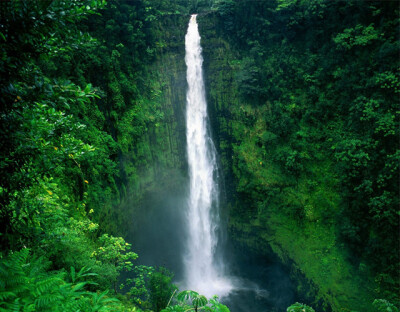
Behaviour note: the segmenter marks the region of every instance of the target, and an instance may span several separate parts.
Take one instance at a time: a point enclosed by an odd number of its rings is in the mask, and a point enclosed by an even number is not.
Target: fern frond
[[[68,301],[68,311],[98,311],[94,309],[94,306],[91,301],[90,298],[86,297],[82,297],[78,299],[80,300],[70,301]]]
[[[20,298],[18,298],[13,302],[9,304],[8,303],[7,311],[11,311],[18,312],[20,311],[21,305],[19,301],[20,301]]]
[[[64,304],[64,308],[63,312],[66,311],[76,312],[81,311],[89,311],[90,309],[90,305],[88,304],[83,304],[86,300],[88,303],[88,299],[86,298],[81,298],[77,300],[66,300]]]
[[[4,263],[0,263],[0,278],[2,278],[9,275],[8,272],[9,272],[4,265]]]
[[[19,276],[11,275],[8,279],[5,284],[5,288],[17,294],[23,292],[28,288],[26,286],[27,282],[27,278],[24,276]]]
[[[100,294],[96,293],[91,293],[92,297],[91,311],[107,311],[107,308],[114,305],[120,301],[116,298],[109,298],[105,297],[108,293],[108,291],[105,291]]]
[[[76,278],[76,275],[75,268],[71,266],[71,274],[70,272],[72,282],[75,282]]]
[[[99,274],[90,272],[91,270],[91,268],[83,267],[76,275],[76,280],[78,280],[85,277],[92,276],[99,276],[97,275]]]
[[[40,258],[33,257],[30,264],[26,269],[27,276],[32,277],[36,277],[45,273],[46,269],[49,265],[50,262],[46,259],[43,257],[38,257]]]
[[[109,292],[107,291],[102,292],[100,295],[97,293],[91,293],[93,302],[96,303],[100,302],[104,296]]]
[[[30,250],[26,248],[18,252],[13,253],[10,255],[8,263],[12,264],[11,269],[15,268],[16,269],[22,268],[27,262]]]
[[[76,292],[71,291],[72,289],[72,284],[70,283],[65,283],[59,287],[58,292],[65,298],[75,298],[79,297],[80,294]]]
[[[59,289],[60,287],[64,282],[63,280],[57,277],[51,277],[41,280],[37,281],[35,286],[36,288],[33,292],[36,296],[40,296],[45,293],[54,292],[55,289]]]
[[[0,292],[0,301],[5,301],[9,299],[17,296],[14,292],[6,291],[4,292]]]
[[[72,287],[72,291],[77,292],[79,290],[83,289],[84,286],[88,284],[86,282],[82,282],[80,283],[79,283],[75,285]]]
[[[41,296],[35,300],[35,304],[39,311],[46,307],[49,307],[51,304],[53,307],[57,306],[61,306],[63,297],[58,294],[47,294]],[[57,302],[58,302],[58,304],[54,304]]]

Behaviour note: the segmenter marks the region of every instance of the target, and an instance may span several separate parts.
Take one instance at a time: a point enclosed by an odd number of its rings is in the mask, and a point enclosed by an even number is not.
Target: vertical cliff
[[[224,188],[227,201],[223,208],[231,239],[236,248],[267,257],[275,255],[292,270],[292,278],[298,282],[298,293],[311,304],[325,310],[369,310],[374,298],[393,298],[396,286],[390,276],[394,273],[395,254],[379,246],[375,219],[383,226],[387,217],[391,229],[393,224],[394,192],[388,186],[395,176],[385,172],[395,169],[393,146],[386,145],[393,138],[395,119],[392,105],[395,88],[389,68],[381,74],[377,68],[385,68],[384,55],[393,57],[393,40],[391,22],[375,21],[388,35],[386,46],[377,42],[376,29],[366,24],[374,17],[364,12],[370,11],[386,17],[388,8],[364,7],[360,4],[300,5],[290,2],[287,6],[273,2],[245,4],[232,1],[218,1],[211,10],[206,8],[198,17],[204,57],[204,71],[209,112],[224,179]],[[144,130],[121,155],[124,172],[133,173],[122,208],[130,213],[131,235],[143,246],[149,242],[140,238],[150,234],[146,229],[165,224],[154,239],[167,232],[173,240],[180,241],[179,235],[170,230],[173,225],[172,216],[179,216],[182,198],[178,199],[186,190],[186,167],[184,113],[186,88],[184,58],[184,34],[189,17],[185,14],[166,14],[152,22],[153,39],[152,58],[140,71],[140,88],[137,104],[143,114]],[[340,32],[321,21],[323,16],[330,16],[332,25],[339,23],[333,16],[341,12],[357,12],[359,26],[350,27],[354,21],[346,20],[348,27]],[[389,265],[379,268],[373,250],[377,250]],[[363,135],[368,127],[364,122],[372,120],[376,123],[375,133]],[[386,166],[376,157],[381,147],[388,153]],[[167,246],[157,256],[166,260],[172,252]],[[178,202],[163,205],[167,195],[172,195]],[[351,58],[356,56],[359,68],[350,68]],[[368,48],[374,57],[370,64],[364,47]],[[374,78],[356,78],[362,72]],[[383,206],[389,212],[384,217],[380,212]],[[121,132],[121,142],[130,140]],[[371,197],[372,187],[380,196]],[[343,53],[343,61],[337,58],[336,53]],[[365,94],[377,100],[368,101]],[[358,216],[363,217],[360,223],[355,222]],[[351,92],[353,83],[358,93]],[[375,182],[370,181],[366,168]],[[367,214],[364,207],[371,207]]]
[[[337,244],[336,220],[340,205],[340,193],[339,182],[334,169],[335,163],[327,151],[327,147],[316,135],[317,128],[308,128],[303,124],[294,124],[290,116],[298,114],[294,98],[287,105],[285,116],[277,110],[273,98],[256,99],[246,92],[246,84],[257,79],[258,71],[251,53],[245,49],[233,46],[222,30],[221,20],[214,14],[207,14],[199,18],[204,50],[206,80],[211,119],[225,178],[228,201],[229,235],[237,248],[265,256],[275,254],[292,269],[292,279],[297,281],[299,295],[313,305],[322,309],[337,311],[345,308],[366,310],[371,309],[372,298],[379,294],[373,294],[374,282],[368,273],[358,270],[351,265],[347,254],[341,246]],[[293,127],[297,133],[297,143],[288,138]],[[277,57],[265,54],[264,59]],[[273,72],[280,68],[269,68]]]

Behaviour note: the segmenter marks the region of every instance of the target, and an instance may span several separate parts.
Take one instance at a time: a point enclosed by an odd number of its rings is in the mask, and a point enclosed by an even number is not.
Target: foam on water
[[[225,274],[224,259],[216,259],[216,250],[218,243],[218,237],[217,233],[219,223],[218,202],[219,192],[216,177],[217,172],[216,151],[209,132],[207,109],[202,69],[203,60],[196,16],[192,14],[185,39],[186,54],[185,59],[187,67],[187,79],[188,87],[186,101],[186,124],[187,152],[190,182],[190,190],[186,217],[187,231],[187,239],[184,257],[184,266],[185,276],[183,288],[196,291],[208,297],[215,295],[222,297],[228,295],[232,288],[232,284]]]

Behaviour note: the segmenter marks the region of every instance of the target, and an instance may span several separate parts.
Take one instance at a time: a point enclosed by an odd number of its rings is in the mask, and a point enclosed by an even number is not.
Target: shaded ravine
[[[183,249],[184,259],[184,281],[181,286],[186,289],[194,290],[208,297],[215,295],[220,296],[222,301],[227,304],[232,312],[263,311],[284,311],[294,298],[294,291],[288,273],[278,261],[267,261],[251,256],[248,251],[224,252],[217,252],[217,248],[225,250],[227,246],[218,241],[219,231],[222,224],[220,217],[217,154],[211,135],[202,67],[203,63],[202,51],[196,16],[192,14],[185,39],[185,60],[187,67],[187,81],[188,82],[186,116],[187,152],[190,183],[188,203],[186,216],[187,234],[187,240]]]
[[[186,57],[186,84],[183,83],[185,73],[181,65],[170,63],[172,58],[181,58],[183,64],[183,55],[165,54],[159,64],[166,64],[170,71],[161,73],[169,88],[174,88],[173,95],[179,94],[179,98],[165,100],[174,101],[176,111],[180,113],[186,90],[186,101],[192,101],[193,114],[198,114],[197,118],[188,116],[190,109],[186,107],[186,121],[180,115],[173,118],[186,129],[187,142],[187,158],[181,161],[187,162],[188,178],[185,170],[181,171],[177,169],[165,174],[168,178],[153,181],[154,185],[144,193],[131,235],[135,244],[135,250],[140,255],[139,264],[166,267],[174,273],[174,282],[178,284],[180,290],[190,289],[208,297],[218,295],[223,303],[227,305],[231,312],[264,311],[283,311],[296,299],[294,286],[290,280],[288,269],[276,259],[261,257],[231,242],[232,248],[228,248],[226,242],[221,242],[220,236],[227,224],[227,214],[222,214],[226,203],[220,196],[219,192],[224,190],[222,174],[213,140],[217,145],[218,137],[211,138],[211,127],[215,131],[209,120],[213,111],[211,107],[207,107],[205,83],[203,75],[210,79],[209,74],[204,73],[202,51],[196,18],[192,18],[187,32],[194,31],[193,37],[185,38],[191,41],[191,52],[190,60]],[[198,186],[205,181],[209,182],[201,191]],[[195,200],[196,211],[191,211],[190,204]],[[196,143],[195,135],[202,135]],[[206,200],[211,204],[204,209]],[[165,97],[173,96],[170,91]],[[196,167],[190,169],[190,162]],[[199,233],[200,228],[207,233]],[[197,181],[192,181],[197,174]],[[193,159],[189,160],[193,151]],[[203,156],[203,163],[199,160]],[[191,82],[193,86],[190,91]]]

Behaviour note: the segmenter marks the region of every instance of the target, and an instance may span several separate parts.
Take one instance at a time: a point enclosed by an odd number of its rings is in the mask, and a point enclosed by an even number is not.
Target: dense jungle
[[[400,305],[399,166],[400,162],[399,119],[400,68],[399,49],[399,1],[322,0],[4,0],[0,2],[0,246],[0,311],[110,311],[165,312],[169,311],[330,312],[398,312]],[[188,172],[185,121],[186,93],[185,36],[190,18],[195,12],[197,17],[202,49],[205,88],[211,132],[217,153],[221,194],[220,217],[223,240],[219,252],[224,255],[231,274],[251,280],[265,290],[267,305],[255,309],[250,299],[207,297],[193,289],[182,289],[179,284],[183,269],[174,259],[183,252],[185,237],[177,230],[183,222]]]

